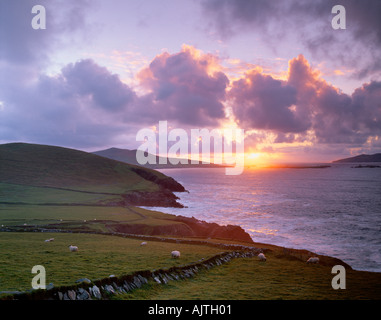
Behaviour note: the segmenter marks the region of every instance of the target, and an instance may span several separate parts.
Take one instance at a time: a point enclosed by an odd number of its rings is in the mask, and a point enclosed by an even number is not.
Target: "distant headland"
[[[122,149],[113,147],[108,149],[96,151],[92,153],[103,157],[127,163],[129,164],[141,166],[152,169],[158,169],[181,168],[221,168],[228,167],[225,165],[221,165],[210,163],[204,163],[200,162],[197,164],[191,163],[191,159],[186,159],[187,163],[183,164],[182,163],[176,164],[171,164],[175,162],[170,160],[172,159],[168,157],[165,161],[160,161],[160,158],[164,158],[163,157],[155,155],[156,159],[155,164],[150,164],[148,163],[144,165],[139,164],[136,158],[136,154],[137,150]],[[167,164],[161,164],[165,162]]]
[[[341,159],[334,161],[331,162],[335,163],[361,163],[365,162],[369,163],[376,162],[381,162],[381,153],[377,153],[372,155],[362,154],[357,156]]]

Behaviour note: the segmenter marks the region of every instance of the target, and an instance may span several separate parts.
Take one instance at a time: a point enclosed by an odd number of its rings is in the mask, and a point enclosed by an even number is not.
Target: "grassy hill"
[[[185,191],[184,187],[173,179],[157,171],[124,163],[82,151],[52,146],[18,143],[0,145],[0,224],[16,230],[65,229],[86,232],[90,231],[119,232],[136,234],[214,237],[252,241],[249,235],[239,226],[220,226],[216,224],[203,222],[191,218],[181,217],[143,209],[135,206],[168,206],[183,207],[177,201],[177,196],[172,192]]]
[[[157,171],[131,165],[82,151],[53,146],[21,143],[0,144],[0,182],[32,186],[58,188],[74,189],[78,191],[105,192],[105,186],[108,193],[127,193],[133,191],[143,191],[154,192],[163,187],[171,191],[185,191],[185,189],[173,179]]]

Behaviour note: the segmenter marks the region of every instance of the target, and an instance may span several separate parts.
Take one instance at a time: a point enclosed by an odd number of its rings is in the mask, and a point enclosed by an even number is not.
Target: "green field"
[[[11,227],[20,226],[22,229],[24,225],[29,226],[43,227],[43,226],[63,229],[80,230],[96,230],[111,231],[105,227],[108,224],[126,223],[131,224],[144,224],[148,227],[153,226],[182,224],[173,220],[174,216],[160,212],[134,207],[113,207],[93,206],[71,205],[0,205],[0,225]]]
[[[109,193],[93,193],[70,190],[66,190],[50,187],[43,187],[13,184],[9,183],[0,183],[0,203],[27,204],[38,204],[51,205],[57,204],[61,205],[66,204],[78,204],[95,205],[107,201],[117,201],[121,200],[121,195]]]
[[[301,261],[279,257],[273,253],[268,253],[266,262],[260,262],[256,257],[235,259],[224,265],[200,272],[196,277],[179,281],[172,281],[167,285],[159,285],[155,283],[150,283],[144,287],[127,294],[114,296],[114,299],[138,299],[163,300],[277,300],[379,300],[381,296],[381,274],[377,273],[346,270],[346,290],[334,290],[331,285],[332,278],[331,267],[320,265],[311,265]]]
[[[195,262],[202,258],[207,258],[219,253],[221,249],[205,246],[149,241],[147,246],[140,246],[141,240],[100,235],[49,233],[0,233],[0,291],[17,290],[30,290],[32,277],[31,268],[35,265],[43,265],[46,270],[47,283],[52,283],[56,286],[73,285],[77,279],[86,277],[92,280],[105,278],[112,274],[118,276],[130,274],[135,271],[161,269]],[[381,299],[381,274],[377,273],[347,270],[347,290],[333,290],[331,286],[331,267],[322,265],[309,265],[300,260],[282,256],[275,250],[266,254],[268,259],[264,264],[255,257],[234,259],[226,264],[202,271],[193,278],[177,281],[171,281],[166,285],[161,285],[151,281],[146,285],[127,294],[114,296],[113,299],[151,299],[155,300],[178,299],[246,300],[301,299]],[[180,250],[181,258],[177,260],[172,259],[169,253],[173,250]],[[70,252],[67,247],[71,244],[79,246],[79,252]],[[52,242],[43,241],[52,237],[56,240]]]
[[[221,249],[205,246],[149,241],[146,246],[140,246],[141,240],[132,239],[110,236],[86,234],[40,233],[30,233],[2,232],[0,236],[0,291],[17,290],[21,291],[31,289],[31,281],[33,277],[31,270],[34,265],[41,265],[46,268],[46,283],[52,283],[56,286],[73,285],[79,278],[88,278],[92,280],[104,278],[110,275],[120,276],[141,270],[151,270],[191,263],[203,258],[207,258],[219,253]],[[171,258],[171,250],[180,250],[181,258],[175,260]],[[75,245],[79,247],[79,252],[70,252],[68,245]],[[53,242],[45,242],[44,239],[55,238]]]

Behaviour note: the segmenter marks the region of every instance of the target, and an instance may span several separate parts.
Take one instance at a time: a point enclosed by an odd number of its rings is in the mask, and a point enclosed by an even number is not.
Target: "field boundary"
[[[127,238],[139,239],[147,241],[160,241],[165,242],[186,244],[201,245],[205,245],[219,248],[227,250],[259,251],[264,252],[271,250],[267,248],[258,248],[253,246],[249,246],[237,244],[221,243],[215,243],[205,240],[201,240],[185,239],[169,237],[163,237],[151,235],[134,234],[130,233],[114,232],[88,231],[80,230],[73,230],[53,229],[28,225],[30,226],[12,226],[0,227],[0,232],[34,232],[57,233],[70,233],[93,234],[122,237]]]
[[[227,263],[233,259],[240,258],[249,258],[259,255],[257,254],[263,250],[252,247],[251,250],[247,250],[223,252],[205,260],[202,258],[196,262],[181,266],[175,266],[165,269],[136,271],[130,274],[118,277],[112,276],[97,280],[81,279],[82,282],[75,285],[69,286],[54,287],[47,290],[40,289],[17,293],[11,293],[0,298],[0,300],[109,300],[113,295],[125,294],[141,287],[150,281],[161,285],[165,285],[172,281],[177,281],[193,277],[199,272],[203,270],[208,270],[214,267]]]

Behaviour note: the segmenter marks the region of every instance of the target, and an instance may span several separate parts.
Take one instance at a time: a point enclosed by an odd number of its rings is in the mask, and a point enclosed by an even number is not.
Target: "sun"
[[[254,152],[250,152],[252,153],[248,153],[245,155],[246,161],[245,159],[245,164],[249,166],[256,166],[263,163],[264,158],[263,160],[263,155],[262,153]]]
[[[259,159],[257,158],[261,157],[261,153],[251,153],[248,155],[248,159],[252,160]]]
[[[257,152],[249,152],[245,154],[245,163],[248,167],[263,168],[267,167],[269,165],[282,159],[282,155],[278,153]]]

